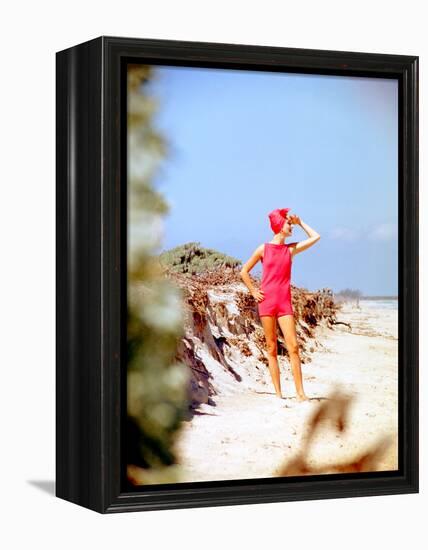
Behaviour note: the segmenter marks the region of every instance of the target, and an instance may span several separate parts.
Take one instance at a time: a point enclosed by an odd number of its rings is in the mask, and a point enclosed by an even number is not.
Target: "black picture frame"
[[[102,36],[56,53],[56,435],[56,496],[101,513],[381,495],[418,492],[418,92],[418,57],[414,56],[212,43],[189,42]],[[126,126],[123,115],[123,102],[126,95],[124,68],[128,62],[306,73],[395,78],[399,81],[399,274],[399,470],[392,472],[246,480],[144,487],[139,490],[127,490],[124,481],[123,452],[126,360],[124,346],[126,295],[126,221],[124,211],[126,196],[126,167],[123,162],[126,145]]]

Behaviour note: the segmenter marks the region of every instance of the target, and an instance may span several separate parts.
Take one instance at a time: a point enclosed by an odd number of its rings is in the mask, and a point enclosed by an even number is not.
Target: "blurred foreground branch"
[[[352,398],[336,389],[328,399],[320,404],[308,421],[308,431],[303,443],[301,451],[293,458],[289,460],[276,471],[278,476],[294,476],[333,473],[371,472],[378,470],[380,463],[392,444],[392,437],[388,436],[379,437],[374,443],[350,459],[341,461],[332,462],[318,467],[310,464],[309,458],[311,449],[318,432],[324,428],[326,423],[330,425],[330,431],[341,433],[349,430],[349,417]]]

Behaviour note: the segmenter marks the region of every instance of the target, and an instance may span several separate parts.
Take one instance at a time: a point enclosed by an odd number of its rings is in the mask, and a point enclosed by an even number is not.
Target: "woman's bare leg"
[[[301,366],[301,362],[299,352],[299,348],[297,340],[297,336],[295,326],[295,320],[293,315],[286,315],[278,318],[278,323],[284,336],[290,360],[298,401],[304,401],[308,400],[303,388]]]
[[[269,369],[277,397],[282,398],[280,379],[280,374],[277,357],[277,327],[276,318],[272,316],[263,316],[260,318],[263,327],[266,341]]]

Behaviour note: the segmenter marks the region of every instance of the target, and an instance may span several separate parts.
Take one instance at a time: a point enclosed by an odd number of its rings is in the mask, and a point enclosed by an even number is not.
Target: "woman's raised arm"
[[[305,223],[296,215],[291,215],[290,217],[293,224],[300,225],[307,234],[309,238],[299,242],[290,244],[292,256],[305,250],[314,245],[321,238],[319,234]]]

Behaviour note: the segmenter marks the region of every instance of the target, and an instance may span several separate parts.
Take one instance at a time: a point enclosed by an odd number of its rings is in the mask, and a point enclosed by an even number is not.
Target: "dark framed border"
[[[418,56],[410,56],[224,44],[125,38],[104,36],[56,53],[56,426],[56,496],[102,513],[115,512],[395,494],[418,492],[418,116]],[[126,303],[126,120],[124,114],[126,87],[124,73],[128,62],[190,66],[390,78],[399,79],[399,183],[398,187],[399,219],[399,467],[398,471],[215,482],[201,482],[131,488],[126,486],[124,475],[123,445],[124,441],[123,418],[126,405],[124,340]]]

